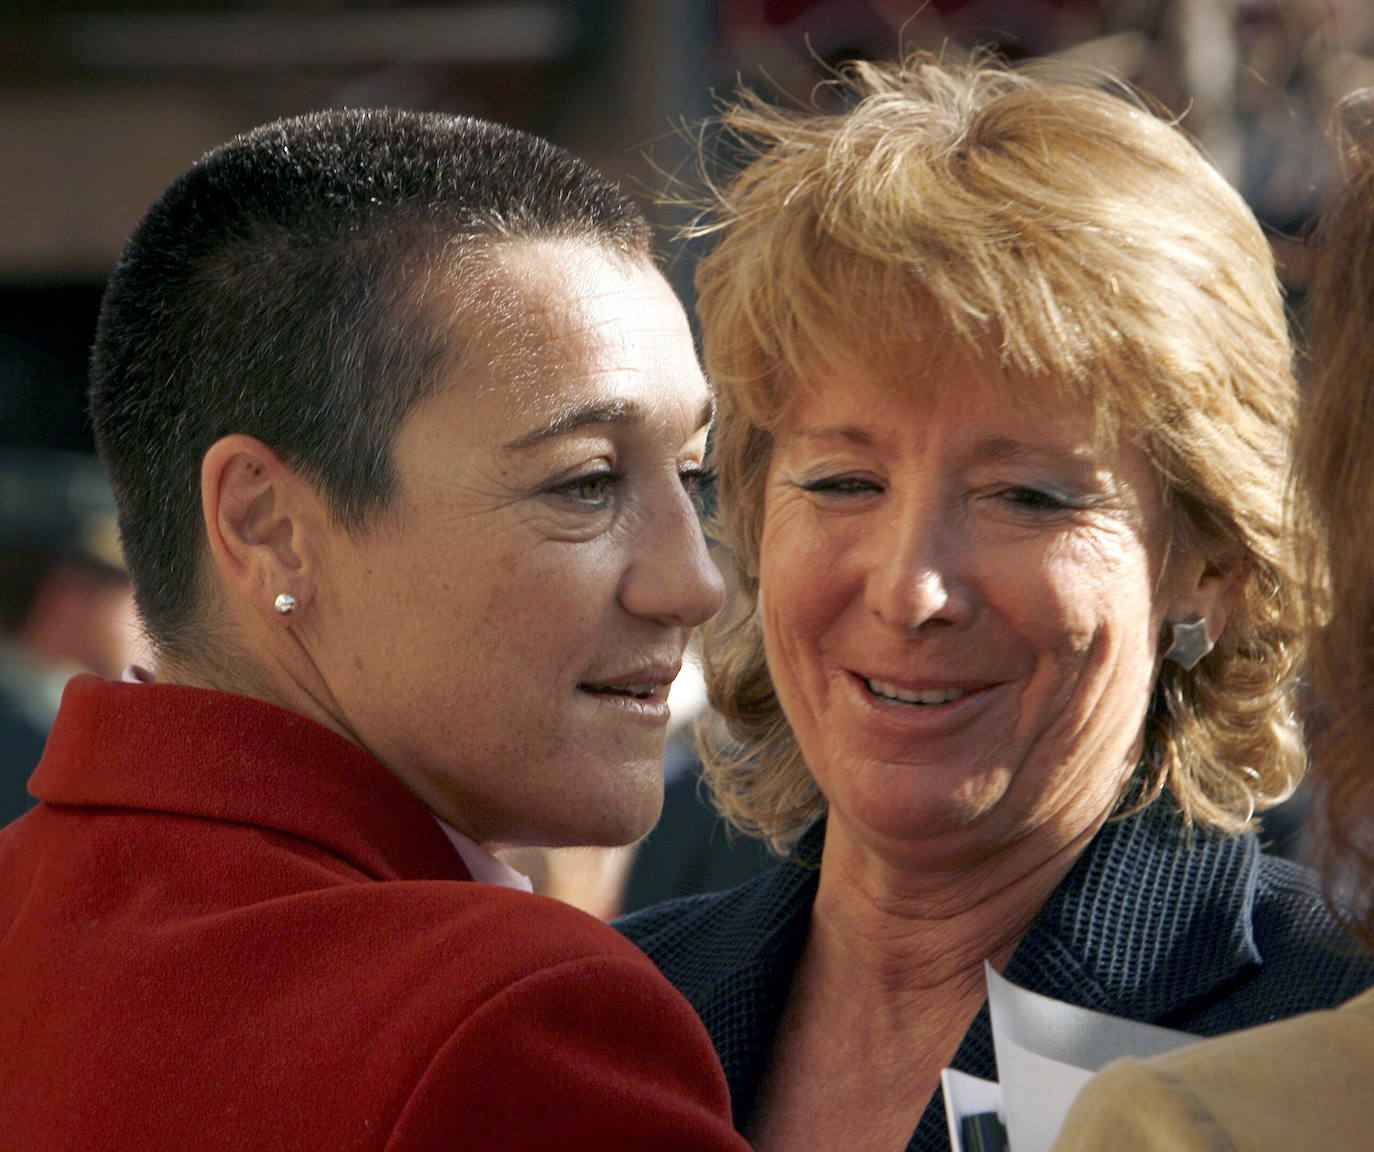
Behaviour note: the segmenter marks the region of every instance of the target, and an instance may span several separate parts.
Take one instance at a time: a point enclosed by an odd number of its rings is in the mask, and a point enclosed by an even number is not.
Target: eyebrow
[[[1013,462],[1019,460],[1054,458],[1077,464],[1091,464],[1091,458],[1082,452],[1057,446],[1041,446],[1028,444],[1009,437],[995,436],[977,441],[972,454],[973,459],[980,462]],[[860,447],[875,447],[880,439],[867,427],[855,423],[814,428],[804,428],[797,431],[803,439],[826,442],[838,440]]]
[[[1055,445],[1031,445],[1006,437],[990,437],[978,442],[974,454],[975,459],[995,462],[1052,458],[1075,464],[1091,465],[1092,460],[1088,454],[1072,448]]]
[[[503,444],[500,449],[505,452],[519,452],[587,426],[603,424],[635,425],[644,423],[645,411],[643,405],[631,400],[613,400],[609,401],[593,401],[564,412],[545,425]],[[715,414],[714,398],[708,398],[702,410],[696,428],[700,429],[710,424]]]
[[[815,428],[803,428],[798,430],[798,435],[807,440],[841,440],[861,446],[872,446],[876,441],[871,432],[860,425],[847,424]]]

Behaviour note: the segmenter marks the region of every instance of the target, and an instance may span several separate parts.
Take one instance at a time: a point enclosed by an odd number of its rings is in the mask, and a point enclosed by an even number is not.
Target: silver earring
[[[289,593],[282,593],[275,598],[274,605],[276,611],[283,615],[290,615],[296,610],[298,603],[296,597]]]
[[[1171,623],[1171,636],[1170,645],[1165,654],[1165,659],[1174,661],[1186,670],[1190,670],[1211,651],[1214,645],[1208,636],[1206,622],[1204,618],[1197,614],[1192,614],[1183,620]]]

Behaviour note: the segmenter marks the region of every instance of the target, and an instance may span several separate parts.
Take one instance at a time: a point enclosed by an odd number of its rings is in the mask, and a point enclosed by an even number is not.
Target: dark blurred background
[[[111,506],[90,475],[90,433],[84,413],[85,362],[103,283],[129,230],[164,186],[207,149],[265,120],[330,106],[397,106],[468,113],[527,128],[564,144],[642,195],[665,234],[664,251],[674,283],[690,302],[691,254],[665,239],[681,215],[653,203],[670,174],[692,183],[696,126],[720,97],[742,85],[807,104],[834,63],[858,57],[887,58],[917,47],[957,56],[987,48],[1013,60],[1058,55],[1123,76],[1179,119],[1249,201],[1269,231],[1294,300],[1300,301],[1305,274],[1301,237],[1332,167],[1323,131],[1334,98],[1374,80],[1374,0],[557,0],[502,3],[430,0],[4,0],[0,5],[0,497],[0,569],[8,574],[0,666],[24,644],[61,677],[92,658],[50,638],[55,625],[35,614],[56,604],[71,619],[73,588],[131,638],[126,595],[117,601],[109,543]],[[33,684],[32,666],[10,663],[19,683]],[[0,714],[0,751],[16,746]]]
[[[555,0],[506,3],[300,0],[5,0],[0,15],[0,443],[89,450],[82,400],[85,356],[101,285],[127,233],[159,190],[203,151],[256,123],[320,107],[391,105],[472,113],[528,128],[563,143],[648,196],[689,161],[691,133],[681,128],[709,111],[713,96],[743,83],[805,101],[829,64],[851,57],[888,57],[913,46],[960,54],[982,44],[1015,59],[1053,54],[1075,57],[1127,76],[1181,119],[1253,205],[1285,251],[1286,274],[1300,287],[1301,269],[1284,242],[1302,227],[1329,166],[1322,130],[1332,97],[1374,78],[1374,5],[1367,0],[755,0]],[[681,287],[690,279],[680,259],[673,274]]]

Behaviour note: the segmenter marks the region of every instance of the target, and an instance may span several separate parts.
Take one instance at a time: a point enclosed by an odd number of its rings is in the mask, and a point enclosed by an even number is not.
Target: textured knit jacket
[[[1033,991],[1107,1013],[1210,1036],[1338,1003],[1374,983],[1374,965],[1343,948],[1311,875],[1288,862],[1262,856],[1253,837],[1229,839],[1197,833],[1189,848],[1165,803],[1104,827],[1038,915],[1006,968],[1006,976]],[[815,890],[823,828],[817,825],[798,843],[796,862],[787,862],[731,892],[670,902],[627,918],[616,925],[644,950],[701,1014],[726,1071],[737,1125],[746,1127],[806,936]],[[986,1005],[969,1027],[952,1066],[979,1077],[997,1077]],[[942,1098],[937,1089],[908,1145],[909,1152],[942,1152],[949,1147]]]
[[[242,696],[169,686],[116,684],[85,677],[72,681],[32,788],[43,802],[0,834],[0,1149],[27,1152],[379,1152],[451,1152],[455,1149],[742,1152],[729,1121],[726,1087],[700,1022],[646,959],[606,926],[553,900],[472,881],[455,850],[426,808],[362,750],[302,716]]]

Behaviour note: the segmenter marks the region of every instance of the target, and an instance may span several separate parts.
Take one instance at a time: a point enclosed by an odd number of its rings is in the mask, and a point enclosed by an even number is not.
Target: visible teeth
[[[967,694],[965,690],[951,688],[945,689],[915,691],[902,689],[892,684],[868,678],[866,683],[870,691],[875,695],[885,699],[910,704],[937,705],[954,701]]]
[[[602,693],[625,694],[640,697],[647,697],[653,695],[658,686],[653,684],[627,684],[623,685],[605,685],[601,686],[587,685],[588,690]]]

